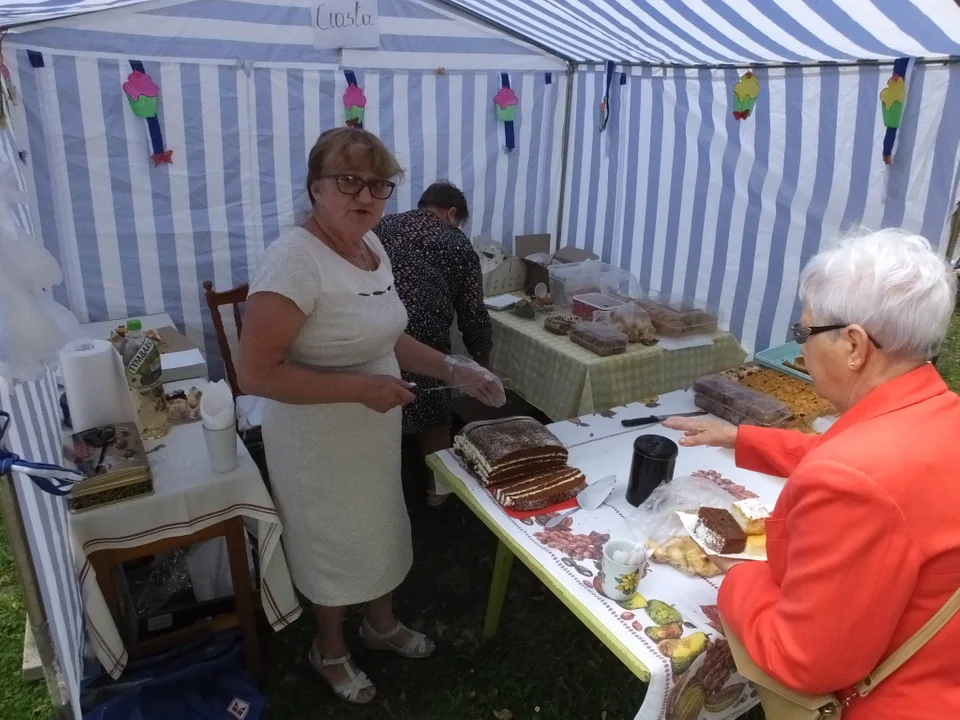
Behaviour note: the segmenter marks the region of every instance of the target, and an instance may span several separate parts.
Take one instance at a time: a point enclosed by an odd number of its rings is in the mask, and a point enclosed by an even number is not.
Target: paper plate
[[[744,552],[735,554],[719,554],[704,544],[695,536],[694,531],[698,518],[695,514],[676,512],[682,523],[689,534],[706,554],[731,559],[740,560],[767,561],[766,548],[766,536],[748,536],[748,544]],[[762,538],[762,543],[758,540]]]

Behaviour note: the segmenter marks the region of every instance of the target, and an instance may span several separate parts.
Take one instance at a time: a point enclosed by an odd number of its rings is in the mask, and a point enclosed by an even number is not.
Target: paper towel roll
[[[73,431],[77,432],[103,425],[136,421],[136,412],[124,375],[121,358],[112,344],[104,340],[82,339],[69,342],[59,353],[62,375],[68,403]]]

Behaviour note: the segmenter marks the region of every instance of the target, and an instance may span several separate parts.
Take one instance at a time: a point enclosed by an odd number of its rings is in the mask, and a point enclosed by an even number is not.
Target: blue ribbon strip
[[[599,130],[601,133],[606,129],[610,114],[610,91],[615,65],[612,61],[606,61],[605,76],[604,94],[602,102],[603,106],[601,113],[601,118]]]
[[[505,121],[504,126],[505,146],[509,152],[515,149],[515,136],[514,121]],[[510,82],[508,73],[501,73],[501,80],[502,86],[509,89],[510,87]]]
[[[884,159],[892,157],[897,134],[897,128],[887,128],[883,140],[883,155]],[[903,78],[905,83],[906,72],[910,58],[903,57],[894,61],[893,69],[893,73]]]
[[[56,496],[64,496],[69,494],[76,483],[84,479],[82,473],[55,465],[25,461],[16,454],[2,450],[0,450],[0,475],[16,472],[27,475],[40,490]]]
[[[355,73],[351,70],[344,69],[344,76],[348,86],[357,86],[358,84]],[[361,120],[356,127],[363,128],[363,124]]]
[[[163,162],[171,162],[170,157],[172,152],[168,155],[164,147],[161,129],[158,118],[155,114],[154,117],[146,119],[148,131],[153,151],[152,158],[157,166]],[[146,74],[142,61],[132,60],[129,63],[133,71],[137,71]]]

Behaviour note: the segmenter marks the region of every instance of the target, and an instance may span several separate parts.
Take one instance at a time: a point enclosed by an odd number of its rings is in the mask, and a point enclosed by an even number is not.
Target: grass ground
[[[495,548],[493,536],[461,505],[452,500],[437,512],[413,510],[414,537],[417,563],[398,595],[400,617],[436,638],[442,650],[435,660],[418,663],[356,651],[357,661],[375,681],[384,699],[368,708],[350,709],[334,700],[303,660],[311,632],[306,618],[280,634],[265,637],[269,671],[265,690],[270,700],[269,720],[292,718],[324,718],[421,720],[594,719],[618,720],[632,718],[643,697],[643,687],[609,651],[520,564],[516,563],[497,641],[481,646],[479,636]],[[25,684],[19,679],[25,611],[4,535],[0,532],[0,717],[4,720],[37,720],[51,716],[44,683]],[[958,315],[937,366],[952,389],[960,391],[960,319]]]

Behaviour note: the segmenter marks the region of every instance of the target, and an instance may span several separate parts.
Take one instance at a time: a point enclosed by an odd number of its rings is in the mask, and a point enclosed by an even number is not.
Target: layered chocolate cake
[[[521,416],[469,423],[455,439],[454,446],[484,485],[492,486],[566,466],[568,452],[561,442],[545,427],[534,419]]]
[[[585,486],[585,478],[582,472],[576,468],[565,466],[563,468],[549,471],[521,480],[500,485],[494,491],[494,496],[501,505],[518,511],[535,511],[567,500],[578,494]]]
[[[506,507],[521,511],[539,510],[574,497],[585,485],[585,478],[581,470],[567,466],[568,452],[559,439],[540,423],[528,417],[511,417],[467,424],[454,441],[454,447],[467,466],[483,485],[489,487],[496,500]]]
[[[746,548],[747,536],[729,511],[717,508],[701,507],[698,512],[698,521],[694,529],[694,534],[698,540],[717,554],[735,554],[742,553]]]

